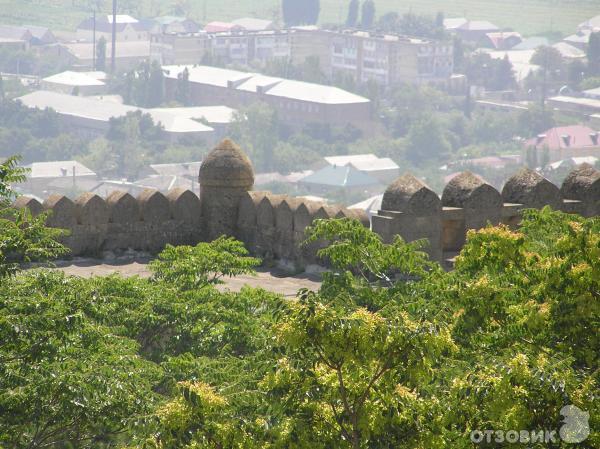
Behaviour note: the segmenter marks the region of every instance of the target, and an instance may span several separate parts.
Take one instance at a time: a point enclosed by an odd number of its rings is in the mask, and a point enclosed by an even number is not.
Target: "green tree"
[[[412,124],[408,132],[407,138],[408,144],[406,157],[411,161],[417,164],[436,161],[448,156],[451,152],[451,147],[446,137],[439,121],[433,117],[427,116],[423,116]]]
[[[495,90],[504,90],[513,88],[516,84],[512,64],[508,58],[508,55],[504,55],[506,56],[496,65],[495,70],[493,83]]]
[[[185,106],[189,106],[191,103],[191,86],[189,80],[189,71],[187,67],[178,75],[176,89],[175,97],[177,101]]]
[[[291,26],[311,24],[317,24],[320,12],[320,0],[282,0],[282,9],[284,21],[287,26]]]
[[[153,279],[175,285],[184,290],[188,290],[222,283],[221,278],[253,273],[256,266],[260,265],[260,260],[248,256],[248,252],[242,243],[231,238],[222,237],[210,243],[201,243],[194,247],[188,246],[180,246],[176,247],[168,245],[150,265],[153,275]]]
[[[97,41],[96,54],[96,69],[100,71],[106,71],[106,53],[107,45],[106,40],[103,36]]]
[[[588,71],[590,76],[600,76],[600,32],[594,32],[590,34],[589,41],[587,49],[588,67]]]
[[[48,228],[45,225],[48,214],[42,214],[36,218],[26,209],[16,210],[9,206],[16,195],[12,189],[12,184],[25,181],[27,170],[18,167],[19,157],[13,156],[0,163],[0,286],[6,276],[11,276],[18,272],[21,264],[34,261],[46,261],[68,253],[67,249],[57,241],[64,234],[61,230]]]
[[[148,94],[146,106],[150,108],[160,106],[164,101],[164,95],[165,85],[164,74],[161,65],[156,61],[154,61],[151,66],[148,81]]]
[[[359,0],[350,0],[348,8],[348,13],[346,21],[346,26],[353,28],[357,26],[359,15],[359,6],[360,8]]]
[[[362,5],[361,18],[361,24],[362,28],[367,30],[372,28],[375,22],[376,15],[376,11],[375,4],[373,0],[365,0]]]

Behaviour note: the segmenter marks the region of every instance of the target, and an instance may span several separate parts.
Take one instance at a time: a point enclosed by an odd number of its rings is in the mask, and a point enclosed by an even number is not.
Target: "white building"
[[[106,83],[102,80],[107,78],[105,72],[80,72],[66,71],[61,73],[44,78],[41,82],[41,88],[44,90],[73,95],[75,94],[84,96],[93,95],[100,95],[106,92]]]
[[[131,42],[134,41],[150,41],[150,31],[147,26],[136,19],[128,15],[116,15],[116,37],[117,41]],[[77,28],[77,38],[84,41],[93,42],[94,26],[96,34],[96,41],[103,37],[109,43],[112,39],[112,32],[113,16],[109,15],[96,17],[94,25],[94,18],[91,17],[81,22]]]

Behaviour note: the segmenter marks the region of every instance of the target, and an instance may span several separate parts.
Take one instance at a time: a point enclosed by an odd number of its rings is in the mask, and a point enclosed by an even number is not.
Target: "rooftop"
[[[67,71],[45,78],[41,81],[57,84],[72,86],[104,86],[105,83],[94,77],[85,73],[69,71]]]
[[[104,122],[108,122],[111,118],[124,116],[131,112],[139,111],[150,114],[156,124],[162,124],[166,132],[173,133],[213,132],[213,129],[197,121],[191,119],[184,114],[178,115],[175,111],[146,109],[87,97],[81,97],[46,91],[37,91],[18,98],[27,107],[42,109],[51,108],[60,114]]]
[[[600,142],[598,139],[598,133],[594,130],[586,126],[577,125],[572,126],[558,127],[552,128],[534,138],[530,139],[525,142],[525,146],[532,147],[542,148],[546,147],[550,149],[580,148],[589,147],[600,147]],[[594,134],[596,139],[595,143],[593,138]]]
[[[241,18],[231,22],[236,25],[240,26],[246,30],[251,31],[259,31],[266,30],[272,27],[274,23],[270,20],[268,20],[253,18]]]
[[[72,160],[67,161],[37,162],[30,164],[25,167],[31,170],[27,176],[29,178],[53,178],[89,176],[97,176],[94,172],[79,162]]]
[[[600,112],[600,100],[596,99],[589,98],[585,98],[566,96],[556,96],[548,99],[551,101],[557,103],[562,103],[575,105],[587,107],[596,109]]]
[[[271,96],[279,97],[324,104],[344,104],[369,103],[368,99],[351,93],[336,87],[266,76],[255,73],[244,72],[207,66],[164,66],[166,78],[176,79],[178,75],[187,67],[189,72],[189,82],[228,88],[232,84],[238,89],[256,93],[258,87],[262,87],[263,94]]]
[[[305,184],[314,184],[324,186],[344,188],[361,187],[373,186],[380,184],[378,180],[358,170],[351,166],[331,166],[331,165],[301,179],[299,182]]]
[[[389,158],[380,158],[373,154],[362,154],[360,155],[336,156],[325,157],[325,159],[331,166],[346,166],[350,165],[358,170],[367,172],[371,171],[394,170],[400,169],[399,167],[394,161]]]
[[[116,57],[120,58],[150,57],[150,41],[131,41],[129,42],[119,42],[116,48]],[[90,42],[79,42],[75,43],[68,43],[60,44],[68,50],[72,55],[81,60],[93,60],[94,54],[94,44]]]

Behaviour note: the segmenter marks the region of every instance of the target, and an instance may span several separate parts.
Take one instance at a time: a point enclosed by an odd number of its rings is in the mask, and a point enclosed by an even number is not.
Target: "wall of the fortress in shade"
[[[167,244],[196,244],[220,233],[219,222],[225,215],[227,223],[223,230],[244,242],[253,255],[270,260],[288,261],[297,268],[319,263],[315,254],[322,242],[306,246],[299,245],[305,238],[305,229],[316,219],[348,217],[358,219],[367,227],[370,221],[364,212],[267,192],[243,191],[227,204],[231,211],[221,211],[218,218],[210,216],[215,209],[215,197],[211,195],[209,208],[191,191],[176,189],[164,194],[149,189],[135,198],[124,192],[114,192],[105,199],[87,192],[74,201],[62,195],[52,195],[41,204],[33,198],[21,197],[15,202],[15,207],[28,208],[36,215],[47,209],[52,212],[48,221],[49,226],[64,228],[71,232],[64,242],[71,250],[73,256],[95,256],[107,251],[131,249],[157,253]],[[569,174],[560,189],[534,172],[523,170],[508,180],[501,193],[480,178],[467,172],[456,177],[445,188],[441,198],[420,181],[409,175],[402,176],[386,190],[381,211],[372,217],[372,228],[386,241],[391,241],[398,234],[408,241],[425,238],[431,243],[427,249],[432,258],[440,261],[462,248],[468,230],[481,228],[488,223],[517,226],[523,208],[540,208],[548,204],[556,209],[588,216],[600,216],[600,172],[589,166],[583,166]]]

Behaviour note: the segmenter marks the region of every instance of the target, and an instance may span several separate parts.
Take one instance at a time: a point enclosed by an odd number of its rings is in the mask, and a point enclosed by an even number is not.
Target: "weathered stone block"
[[[542,208],[547,205],[556,210],[560,209],[562,201],[560,192],[558,187],[536,172],[527,168],[523,168],[506,182],[502,191],[503,202],[521,204],[529,208]]]

